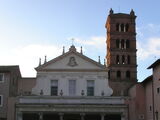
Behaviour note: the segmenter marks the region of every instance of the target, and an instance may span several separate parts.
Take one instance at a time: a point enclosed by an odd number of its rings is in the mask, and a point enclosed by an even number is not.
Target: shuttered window
[[[58,80],[51,80],[51,96],[57,96],[58,94]]]
[[[0,107],[2,107],[3,103],[3,97],[4,96],[0,95]]]
[[[69,95],[72,96],[76,95],[76,80],[69,80]]]
[[[4,82],[4,73],[0,73],[0,83],[3,82]]]
[[[94,80],[87,80],[87,96],[94,96]]]

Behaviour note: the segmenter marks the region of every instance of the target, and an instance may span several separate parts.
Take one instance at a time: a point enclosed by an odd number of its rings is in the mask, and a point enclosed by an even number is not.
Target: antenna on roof
[[[104,65],[106,65],[106,62],[104,58]]]
[[[45,58],[44,63],[48,62],[47,61],[47,56],[45,54]]]
[[[98,60],[99,64],[101,63],[100,58],[100,56],[98,56]]]
[[[72,42],[72,46],[74,46],[74,40],[76,39],[72,38],[71,37]]]
[[[66,53],[65,52],[65,47],[63,45],[63,50],[62,54]]]
[[[39,66],[41,66],[41,58],[39,58]]]
[[[81,54],[83,54],[82,45],[81,47]]]

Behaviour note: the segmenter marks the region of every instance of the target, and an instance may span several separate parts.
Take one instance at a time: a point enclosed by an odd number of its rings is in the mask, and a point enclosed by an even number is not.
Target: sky
[[[152,71],[147,69],[147,67],[160,57],[160,14],[159,16],[160,7],[159,9],[160,1],[158,0],[150,1],[152,0],[0,0],[0,55],[1,53],[0,61],[0,65],[20,65],[20,69],[23,77],[35,77],[37,72],[33,69],[38,66],[39,62],[39,58],[41,58],[43,64],[45,54],[47,57],[47,61],[48,61],[62,54],[62,49],[64,45],[67,52],[72,43],[71,38],[74,38],[74,44],[79,52],[82,45],[83,49],[83,54],[97,61],[100,55],[102,64],[106,55],[106,32],[105,25],[107,17],[109,13],[110,8],[114,9],[114,13],[130,13],[131,9],[134,10],[137,17],[136,21],[137,43],[137,53],[138,75],[138,81],[143,81],[147,76],[151,75]]]

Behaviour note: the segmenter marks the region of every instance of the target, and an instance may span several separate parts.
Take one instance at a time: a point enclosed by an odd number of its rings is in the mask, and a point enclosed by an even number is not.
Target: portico
[[[123,100],[127,98],[117,97],[68,97],[64,97],[56,96],[58,97],[42,96],[40,100],[39,98],[40,96],[30,96],[26,97],[20,97],[16,106],[17,120],[67,120],[128,120],[128,109],[126,105],[125,105]]]
[[[78,114],[73,114],[69,113],[71,114],[67,113],[69,114],[59,113],[45,113],[41,114],[37,113],[23,113],[22,120],[111,120],[109,119],[116,120],[122,120],[121,115],[119,114],[108,114],[104,115],[96,113],[97,114],[87,114],[83,115],[80,113],[81,114],[76,113]]]

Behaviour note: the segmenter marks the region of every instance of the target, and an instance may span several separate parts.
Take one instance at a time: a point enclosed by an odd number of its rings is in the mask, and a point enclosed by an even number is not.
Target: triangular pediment
[[[65,53],[62,55],[54,59],[53,59],[50,61],[36,68],[37,72],[39,69],[39,71],[48,70],[105,70],[106,68],[105,66],[87,57],[82,54],[75,51],[70,51],[66,53]]]

